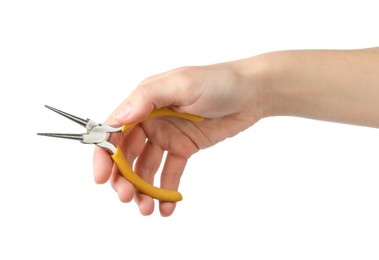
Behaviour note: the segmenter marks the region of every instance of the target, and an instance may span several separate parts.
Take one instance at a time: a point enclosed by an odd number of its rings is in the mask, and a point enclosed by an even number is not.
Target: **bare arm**
[[[379,47],[370,49],[338,51],[329,50],[299,51],[286,51],[267,54],[269,67],[267,68],[268,78],[266,86],[270,92],[271,107],[266,111],[267,115],[289,115],[338,122],[375,127],[379,127]]]

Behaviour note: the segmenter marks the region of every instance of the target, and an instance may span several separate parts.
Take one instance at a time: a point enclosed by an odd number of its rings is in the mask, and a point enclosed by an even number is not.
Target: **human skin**
[[[122,149],[129,163],[134,165],[134,171],[151,184],[167,150],[167,155],[161,175],[160,186],[164,188],[178,190],[180,179],[188,159],[199,150],[209,147],[250,127],[263,118],[274,116],[293,116],[365,126],[379,127],[379,48],[354,50],[295,50],[266,53],[246,59],[204,66],[193,66],[178,68],[143,80],[129,96],[112,113],[107,122],[118,124],[129,124],[138,121],[155,109],[168,106],[179,112],[194,114],[206,118],[203,122],[197,123],[177,118],[167,117],[150,119],[141,123],[127,133],[112,137],[111,141]],[[138,193],[131,184],[122,177],[106,151],[96,147],[94,155],[94,175],[96,183],[104,183],[109,180],[123,202],[129,202],[134,198],[142,214],[149,215],[154,211],[154,202],[151,197]],[[159,209],[162,216],[170,216],[173,212],[177,203],[166,202],[159,202]]]

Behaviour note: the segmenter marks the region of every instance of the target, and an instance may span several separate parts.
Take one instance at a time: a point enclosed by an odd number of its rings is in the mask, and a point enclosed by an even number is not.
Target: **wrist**
[[[318,97],[320,90],[315,90],[312,83],[317,81],[316,74],[318,67],[313,65],[309,66],[307,52],[289,51],[277,51],[279,52],[274,52],[263,54],[265,65],[263,87],[267,93],[267,108],[265,111],[265,117],[274,116],[303,116],[305,112],[304,110],[313,99]]]
[[[236,64],[236,70],[239,72],[242,86],[248,90],[244,92],[249,96],[249,104],[247,104],[247,109],[253,112],[256,119],[256,121],[273,115],[273,107],[272,78],[274,73],[275,61],[274,56],[270,53],[266,53],[246,59],[237,61]]]

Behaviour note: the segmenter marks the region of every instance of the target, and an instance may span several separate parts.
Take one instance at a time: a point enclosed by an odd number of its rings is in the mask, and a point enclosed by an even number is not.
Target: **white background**
[[[141,216],[135,203],[122,204],[109,184],[95,185],[92,174],[92,147],[69,141],[49,139],[36,136],[36,131],[81,132],[81,128],[42,107],[47,104],[78,115],[101,121],[146,77],[180,66],[209,64],[249,57],[265,52],[288,49],[346,49],[379,46],[379,19],[377,1],[203,1],[81,1],[0,1],[0,102],[1,124],[0,213],[0,259],[219,259],[375,259],[379,259],[379,130],[375,129],[286,117],[265,119],[239,135],[193,156],[186,169],[180,189],[184,197],[171,218],[162,218],[157,211],[150,217]]]

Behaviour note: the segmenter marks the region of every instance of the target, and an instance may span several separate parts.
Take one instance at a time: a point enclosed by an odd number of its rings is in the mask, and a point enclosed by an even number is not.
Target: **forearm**
[[[379,127],[379,47],[370,49],[338,51],[331,50],[285,51],[265,54],[263,58],[266,63],[265,90],[269,105],[266,109],[266,116],[278,116],[283,115],[303,117],[322,120],[369,126]]]

